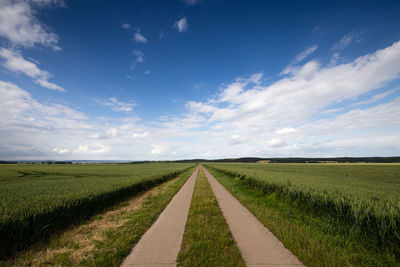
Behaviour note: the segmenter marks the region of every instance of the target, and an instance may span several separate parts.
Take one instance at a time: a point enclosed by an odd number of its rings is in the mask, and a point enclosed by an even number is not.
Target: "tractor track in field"
[[[151,226],[132,250],[131,254],[125,259],[121,266],[125,267],[132,266],[176,266],[177,262],[177,257],[180,250],[188,214],[196,180],[199,172],[199,168],[202,168],[209,182],[232,234],[247,266],[304,266],[257,218],[223,187],[204,167],[200,166],[193,173],[186,183],[174,197],[159,217],[155,223]]]

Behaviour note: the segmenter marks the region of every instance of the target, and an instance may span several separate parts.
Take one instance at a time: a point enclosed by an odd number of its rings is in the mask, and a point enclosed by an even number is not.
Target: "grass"
[[[192,173],[193,167],[178,176],[178,178],[168,181],[151,190],[139,195],[133,197],[115,205],[106,212],[94,216],[88,221],[78,226],[75,226],[61,233],[55,234],[48,240],[39,242],[26,251],[19,253],[18,257],[7,261],[0,262],[0,266],[70,266],[119,266],[122,261],[129,253],[132,247],[140,238],[151,225]]]
[[[215,168],[208,167],[209,171],[242,203],[294,253],[300,260],[308,266],[400,266],[399,247],[391,241],[383,245],[375,235],[368,235],[360,228],[350,222],[338,217],[331,213],[326,213],[318,208],[314,209],[302,204],[302,199],[293,199],[276,190],[265,191],[260,184],[245,181],[252,178],[248,176],[252,166],[248,166],[247,172],[242,171],[240,176],[235,176],[227,171],[230,166],[238,173],[240,167],[233,164],[225,165],[209,164]],[[298,166],[273,166],[270,174],[281,175],[279,168],[289,178],[288,173],[295,174],[294,168],[307,168],[306,164],[295,164]],[[316,167],[312,172],[305,170],[299,173],[305,176],[308,172],[316,177],[321,174]],[[345,167],[342,171],[342,176],[350,176]],[[362,188],[355,187],[352,191],[363,190]],[[257,168],[270,168],[265,165]],[[224,171],[219,170],[223,165]],[[325,173],[325,178],[330,175]],[[290,169],[285,171],[285,167]],[[362,179],[360,174],[358,179]],[[329,178],[334,179],[334,175]],[[336,170],[334,172],[341,172]]]
[[[199,175],[197,179],[196,184],[186,225],[181,250],[178,259],[178,266],[246,266],[237,247],[215,197],[203,171],[200,169]]]
[[[8,257],[13,253],[40,239],[45,238],[55,230],[64,228],[71,224],[81,222],[99,211],[128,197],[153,187],[175,176],[194,164],[162,163],[152,163],[148,164],[92,164],[70,165],[30,165],[26,164],[6,165],[0,165],[0,259]]]

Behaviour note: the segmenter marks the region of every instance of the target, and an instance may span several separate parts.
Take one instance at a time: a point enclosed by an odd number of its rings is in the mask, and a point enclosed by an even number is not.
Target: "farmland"
[[[102,209],[126,197],[156,185],[195,165],[183,163],[149,163],[147,164],[93,164],[71,165],[0,165],[0,237],[1,241],[0,253],[2,257],[39,239],[46,236],[53,231],[82,220]]]
[[[235,196],[250,206],[254,205],[254,213],[259,215],[259,219],[265,223],[279,236],[282,241],[286,239],[286,245],[293,245],[292,249],[298,253],[304,262],[315,265],[319,253],[322,260],[319,264],[327,264],[327,259],[339,260],[335,264],[342,264],[352,262],[357,265],[363,262],[365,264],[388,262],[398,261],[400,237],[400,165],[392,164],[265,164],[207,163],[206,165]],[[310,236],[317,236],[320,240],[326,238],[327,241],[323,245],[314,237],[308,241],[307,250],[302,252],[299,245],[306,239],[305,231]],[[275,225],[271,222],[274,216],[280,217]],[[318,247],[313,251],[311,242],[318,243]],[[336,249],[341,250],[336,257],[331,257]],[[350,250],[363,251],[350,255]],[[340,256],[347,259],[340,262]],[[320,251],[325,246],[326,251]],[[368,258],[370,253],[375,254]],[[246,192],[251,189],[253,193]],[[380,257],[382,261],[375,260]],[[287,228],[283,226],[287,222]],[[335,265],[333,260],[330,264]],[[359,257],[354,255],[360,253]],[[307,257],[313,260],[308,261]],[[301,227],[293,232],[297,227]]]

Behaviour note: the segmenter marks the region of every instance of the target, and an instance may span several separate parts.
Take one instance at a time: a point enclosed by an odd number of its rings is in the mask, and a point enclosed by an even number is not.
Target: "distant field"
[[[361,227],[368,233],[375,233],[384,244],[388,239],[399,243],[400,237],[400,164],[275,164],[237,163],[207,163],[206,165],[242,180],[246,184],[265,193],[275,193],[280,198],[285,198],[314,210],[335,216],[342,220]]]
[[[161,182],[194,165],[189,163],[149,163],[145,164],[91,164],[69,165],[0,165],[0,257],[5,255],[48,234],[52,230],[80,220],[121,198],[144,190]]]

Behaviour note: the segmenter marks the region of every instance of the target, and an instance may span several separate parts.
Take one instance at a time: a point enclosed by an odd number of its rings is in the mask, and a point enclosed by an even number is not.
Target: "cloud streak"
[[[296,56],[294,60],[281,72],[281,75],[285,75],[290,73],[296,70],[296,66],[295,68],[294,65],[298,64],[311,55],[318,49],[318,45],[313,45],[305,50],[301,53],[297,55]]]
[[[25,75],[34,79],[34,82],[38,84],[43,87],[53,90],[60,91],[64,91],[66,90],[62,87],[48,81],[51,76],[49,72],[39,69],[36,64],[23,58],[19,52],[9,49],[4,48],[0,48],[0,58],[3,58],[2,66],[6,69],[12,72]]]
[[[120,112],[126,112],[128,113],[133,111],[133,107],[137,105],[134,103],[123,102],[114,97],[111,97],[106,100],[96,100],[96,104],[97,103],[104,106],[110,107],[113,111]]]
[[[62,49],[57,45],[59,39],[57,35],[50,31],[48,27],[44,25],[36,18],[35,14],[36,14],[34,6],[27,1],[22,1],[2,0],[0,3],[0,36],[9,40],[12,44],[24,47],[32,47],[36,45],[41,45],[53,48],[53,50],[57,51]],[[65,6],[63,1],[30,1],[38,7],[59,6]]]
[[[348,46],[352,43],[356,42],[360,42],[361,40],[360,38],[361,32],[354,30],[351,31],[343,36],[339,41],[332,46],[332,50],[335,51],[342,50]]]

